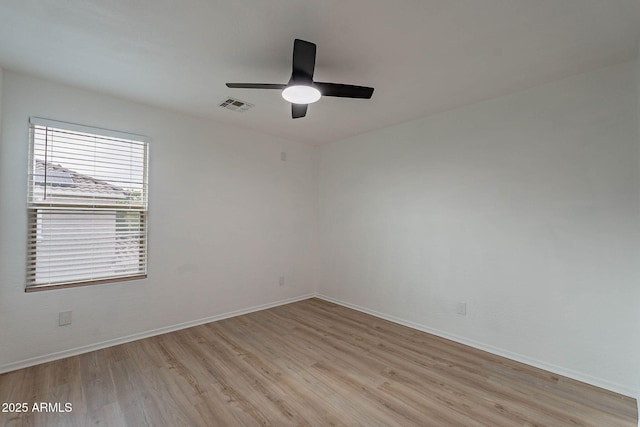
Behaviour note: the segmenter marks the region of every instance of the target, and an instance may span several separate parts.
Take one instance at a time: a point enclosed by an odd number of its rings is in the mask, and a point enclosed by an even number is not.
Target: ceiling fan
[[[323,96],[370,99],[375,89],[370,87],[334,83],[318,82],[313,80],[316,52],[316,44],[295,38],[293,51],[292,74],[288,84],[252,83],[226,83],[227,87],[232,88],[265,89],[277,89],[282,90],[282,95],[284,99],[291,103],[293,119],[305,117],[308,105],[317,101]]]

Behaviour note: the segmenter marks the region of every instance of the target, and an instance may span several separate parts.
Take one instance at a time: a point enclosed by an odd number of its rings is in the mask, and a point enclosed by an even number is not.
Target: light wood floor
[[[439,338],[317,299],[312,299],[175,332],[0,375],[0,402],[56,402],[73,404],[71,413],[52,413],[0,414],[1,425],[30,426],[141,426],[328,425],[404,426],[637,426],[637,412],[635,400]]]

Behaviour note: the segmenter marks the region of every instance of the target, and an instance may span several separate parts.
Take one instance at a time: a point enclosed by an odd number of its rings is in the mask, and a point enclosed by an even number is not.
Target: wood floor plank
[[[286,426],[520,426],[636,426],[638,417],[636,403],[633,399],[371,316],[319,299],[308,299],[303,301],[158,336],[0,375],[0,402],[47,402],[73,405],[73,412],[52,412],[0,413],[0,426],[244,426],[263,425]]]

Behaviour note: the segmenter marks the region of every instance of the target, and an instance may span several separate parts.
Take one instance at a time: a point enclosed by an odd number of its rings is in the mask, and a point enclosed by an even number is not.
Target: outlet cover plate
[[[466,315],[466,303],[462,303],[462,302],[457,304],[457,314],[464,316]]]
[[[59,313],[59,326],[63,326],[70,325],[72,322],[72,311],[65,311]]]

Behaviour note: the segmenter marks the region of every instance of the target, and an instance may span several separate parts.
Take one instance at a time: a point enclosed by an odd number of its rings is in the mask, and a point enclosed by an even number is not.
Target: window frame
[[[27,175],[27,258],[25,284],[25,292],[29,292],[85,286],[142,279],[147,278],[148,270],[148,190],[149,152],[150,138],[142,135],[38,117],[29,117],[29,149]],[[142,167],[141,181],[134,181],[141,186],[140,199],[121,204],[115,201],[88,198],[82,203],[83,197],[71,196],[69,200],[52,198],[48,201],[46,195],[48,190],[46,178],[44,184],[36,182],[40,179],[39,174],[46,176],[56,176],[49,167],[62,167],[53,161],[44,160],[44,170],[41,174],[36,165],[36,129],[47,132],[51,129],[53,133],[69,132],[82,138],[92,137],[101,143],[112,141],[113,146],[131,141],[130,150],[142,149],[141,164],[135,164]],[[66,280],[60,280],[61,275],[55,280],[38,283],[38,252],[44,249],[38,247],[41,230],[45,215],[63,217],[88,215],[83,221],[90,221],[91,216],[107,213],[113,215],[113,228],[114,250],[113,255],[105,257],[102,261],[116,263],[118,259],[117,251],[118,221],[133,216],[138,247],[128,260],[130,267],[138,271],[121,274],[114,266],[112,273],[101,272],[104,277],[94,277],[94,273],[90,272],[85,273],[85,277]],[[97,155],[99,161],[95,161],[94,166],[106,166],[109,162]],[[44,197],[38,198],[36,188],[37,184],[43,186]],[[98,261],[91,259],[87,265],[93,266],[98,265]],[[85,152],[96,154],[99,149],[95,147]],[[130,195],[133,187],[121,190]],[[82,175],[97,181],[100,179],[90,175]],[[91,242],[98,238],[93,234],[87,242]],[[130,226],[121,225],[121,229],[130,230]],[[63,237],[73,236],[75,231],[71,231]],[[76,263],[70,267],[79,269],[80,264]],[[98,234],[98,230],[94,228],[89,231]],[[137,257],[137,262],[130,262]],[[72,270],[75,275],[81,274]],[[81,139],[79,145],[85,142]],[[113,185],[107,181],[102,182]]]

